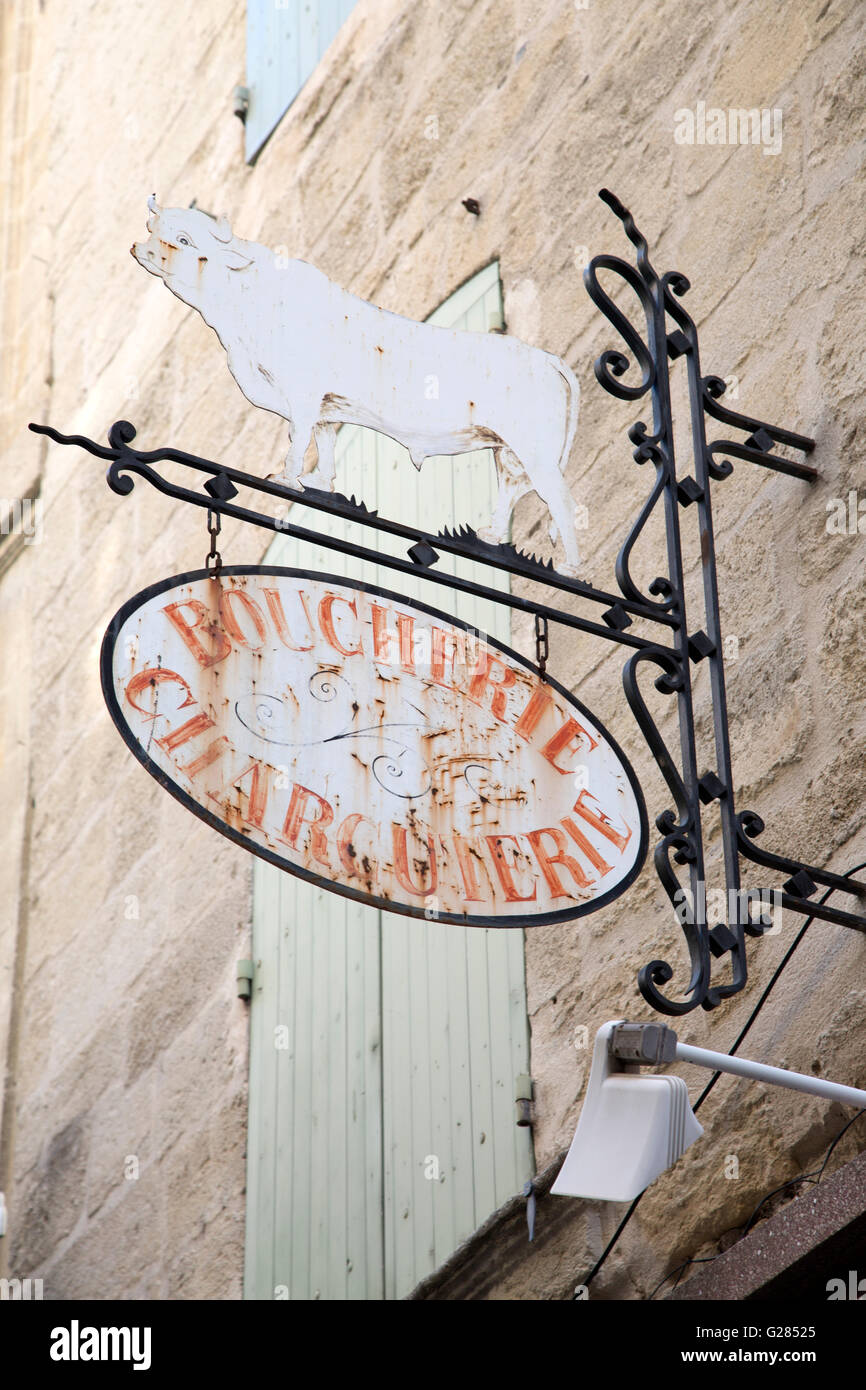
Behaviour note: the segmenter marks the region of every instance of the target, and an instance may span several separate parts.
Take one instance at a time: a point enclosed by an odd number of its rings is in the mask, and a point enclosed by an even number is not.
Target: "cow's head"
[[[152,194],[148,201],[147,229],[151,233],[147,241],[136,243],[130,248],[132,255],[144,269],[162,279],[173,292],[187,302],[195,304],[200,300],[207,284],[213,286],[222,275],[229,279],[252,264],[251,257],[244,252],[233,234],[227,218],[214,218],[199,210],[177,208],[161,209]]]

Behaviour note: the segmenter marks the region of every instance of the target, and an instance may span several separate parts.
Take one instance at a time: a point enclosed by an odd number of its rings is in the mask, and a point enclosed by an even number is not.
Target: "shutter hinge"
[[[239,960],[237,966],[237,994],[239,998],[250,999],[255,970],[253,960]]]
[[[531,1127],[534,1122],[533,1083],[531,1078],[527,1073],[516,1077],[515,1090],[515,1100],[517,1113],[516,1124],[520,1127]]]

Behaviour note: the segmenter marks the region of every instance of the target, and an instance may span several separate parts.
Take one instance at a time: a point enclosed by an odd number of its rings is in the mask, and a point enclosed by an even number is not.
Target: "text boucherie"
[[[440,615],[364,588],[275,571],[194,579],[177,587],[159,586],[143,604],[133,599],[113,635],[111,680],[118,713],[145,756],[193,806],[222,822],[228,832],[288,868],[384,905],[464,920],[510,917],[519,922],[588,910],[635,875],[643,852],[642,807],[632,773],[603,732],[566,691],[543,680],[509,651]]]

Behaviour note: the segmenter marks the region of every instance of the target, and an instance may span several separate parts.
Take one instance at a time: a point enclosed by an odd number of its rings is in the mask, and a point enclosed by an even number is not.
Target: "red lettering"
[[[266,626],[259,605],[242,589],[227,589],[220,592],[219,605],[220,618],[227,633],[240,645],[256,650],[263,644],[266,636]],[[234,603],[240,603],[241,607],[249,616],[259,640],[254,647],[241,626],[238,615],[234,610]]]
[[[334,603],[339,602],[344,603],[357,619],[357,609],[355,600],[348,600],[339,595],[329,593],[321,601],[319,607],[319,617],[321,630],[328,643],[341,655],[346,657],[362,653],[362,647],[360,641],[357,647],[349,649],[342,645],[337,636],[335,629],[332,611]]]
[[[460,656],[462,662],[465,658],[465,639],[457,636],[452,632],[433,626],[431,642],[431,674],[434,682],[447,688],[452,688],[451,682],[446,679],[446,664],[450,662],[452,679],[456,656]]]
[[[479,655],[478,665],[467,692],[468,698],[479,705],[483,705],[483,697],[488,684],[492,690],[491,711],[503,723],[506,717],[506,688],[514,686],[517,680],[516,673],[505,665],[503,661],[491,652],[484,650]],[[495,681],[493,677],[494,667],[501,671],[501,677]]]
[[[404,891],[412,895],[425,897],[435,893],[437,882],[437,868],[433,835],[427,837],[429,859],[426,865],[419,861],[413,861],[422,881],[430,874],[430,885],[417,887],[410,878],[408,856],[407,829],[392,823],[394,862],[394,869],[398,882]]]
[[[232,650],[230,639],[219,627],[214,618],[205,624],[204,620],[209,617],[207,606],[199,600],[191,599],[167,605],[162,609],[198,663],[204,668],[208,667],[224,659]],[[208,653],[196,634],[197,630],[207,634],[218,645],[215,651]],[[186,608],[191,609],[197,620],[191,624],[182,616],[180,610]]]
[[[179,674],[164,668],[151,668],[138,673],[129,682],[125,689],[125,695],[132,707],[152,721],[161,713],[156,710],[150,712],[138,703],[135,697],[140,695],[149,687],[155,688],[158,684],[167,681],[179,684],[187,697],[175,708],[180,709],[197,703],[188,684]]]
[[[215,721],[209,716],[203,712],[194,716],[177,728],[156,741],[157,745],[163,748],[165,752],[172,754],[177,747],[210,728],[215,727]]]
[[[487,835],[486,839],[493,858],[494,867],[505,895],[506,901],[513,902],[535,901],[538,887],[534,885],[531,895],[520,895],[514,882],[511,866],[507,862],[502,846],[505,840],[512,840],[519,847],[519,842],[516,836],[510,835],[503,836]]]
[[[530,699],[514,726],[515,732],[527,741],[531,738],[543,715],[553,702],[553,695],[550,687],[539,683],[533,691]]]
[[[480,892],[473,861],[473,854],[474,840],[470,846],[458,833],[454,832],[452,838],[465,892],[464,901],[483,901],[483,897]],[[446,844],[446,836],[440,836],[441,843]]]
[[[337,849],[340,860],[348,875],[361,877],[370,876],[362,874],[363,864],[359,867],[358,855],[353,843],[359,824],[365,821],[375,829],[377,828],[374,823],[361,813],[352,813],[344,819],[337,831],[336,840]]]
[[[549,890],[553,897],[573,897],[574,895],[564,888],[554,866],[558,864],[570,871],[577,885],[582,888],[590,887],[590,882],[577,860],[565,852],[567,845],[564,833],[557,828],[552,827],[527,833],[527,838],[535,854]],[[555,841],[557,852],[552,854],[544,848],[541,842],[543,836],[551,836]]]
[[[280,641],[290,650],[297,651],[307,651],[312,650],[314,643],[313,639],[308,646],[300,646],[292,642],[290,636],[279,590],[265,588],[261,591],[265,594],[268,610]],[[313,638],[313,624],[307,606],[306,595],[300,590],[298,596],[310,630],[309,635]]]
[[[413,646],[414,638],[414,620],[410,615],[397,614],[397,622],[399,637],[400,659],[403,669],[410,674],[415,674]]]
[[[580,794],[573,808],[574,812],[580,816],[617,847],[622,854],[632,835],[632,830],[623,822],[626,833],[617,830],[606,813],[600,806],[597,799],[586,788]],[[598,805],[598,810],[594,810],[585,804],[585,798],[589,798]]]
[[[232,785],[241,791],[241,783],[247,776],[251,777],[247,815],[243,819],[257,828],[262,829],[268,794],[269,768],[259,760],[251,759],[246,768],[233,780]]]
[[[324,829],[333,821],[333,810],[327,800],[314,792],[298,784],[293,784],[292,793],[283,828],[280,838],[297,852],[297,838],[303,825],[308,825],[310,832],[310,848],[313,858],[330,870],[327,854],[327,840]],[[307,808],[310,803],[317,803],[318,815],[307,816]]]
[[[157,745],[170,755],[174,753],[177,748],[211,728],[215,727],[215,721],[203,712],[194,716],[175,730],[156,740]],[[201,755],[184,765],[178,764],[178,770],[192,779],[222,756],[230,747],[229,740],[223,735],[211,742]]]
[[[374,645],[374,660],[388,663],[392,661],[391,651],[391,640],[394,635],[393,631],[387,627],[388,610],[383,608],[376,604],[371,604],[373,637]]]
[[[582,851],[601,877],[611,871],[612,866],[608,864],[570,818],[564,817],[561,822],[578,847]]]
[[[231,748],[228,738],[222,736],[212,741],[201,755],[189,763],[178,767],[179,771],[191,779],[195,778],[198,774],[217,761]]]
[[[597,742],[588,733],[573,717],[569,717],[557,732],[540,751],[556,770],[564,775],[574,771],[574,768],[561,768],[556,762],[556,757],[564,751],[580,752],[579,741],[584,740],[588,746],[588,752],[597,747]]]

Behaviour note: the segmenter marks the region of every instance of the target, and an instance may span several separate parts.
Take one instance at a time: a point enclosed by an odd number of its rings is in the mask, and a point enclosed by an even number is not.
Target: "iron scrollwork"
[[[690,282],[676,270],[658,276],[650,261],[647,241],[626,207],[607,189],[599,195],[617,216],[635,250],[635,265],[615,255],[595,256],[583,275],[588,294],[622,339],[623,347],[604,350],[593,365],[597,382],[619,401],[651,400],[653,425],[638,419],[627,431],[636,465],[654,464],[655,480],[621,547],[614,568],[619,594],[558,572],[550,562],[506,544],[490,544],[465,525],[433,534],[383,517],[356,499],[307,486],[300,491],[175,449],[134,450],[135,428],[125,420],[113,424],[106,447],[81,436],[64,436],[48,425],[29,426],[59,443],[75,445],[108,462],[107,482],[118,495],[128,496],[139,476],[170,498],[409,574],[532,614],[540,624],[550,621],[633,649],[622,673],[626,698],[674,802],[656,815],[655,870],[683,930],[690,961],[689,982],[678,998],[661,992],[675,974],[669,962],[654,958],[639,971],[638,986],[645,1000],[660,1013],[681,1016],[699,1006],[711,1010],[744,987],[747,978],[746,937],[759,937],[767,924],[750,916],[749,897],[740,887],[740,858],[786,878],[780,893],[784,908],[866,932],[865,884],[763,849],[754,843],[765,827],[759,815],[735,809],[711,501],[711,486],[731,479],[733,458],[810,482],[818,476],[813,466],[775,451],[776,446],[808,456],[815,444],[810,438],[731,410],[722,403],[726,384],[719,376],[701,374],[697,327],[681,302]],[[237,504],[241,487],[270,500],[337,515],[361,527],[389,533],[407,541],[407,559]],[[555,589],[557,598],[548,603],[435,570],[442,550]],[[702,810],[717,806],[724,852],[726,920],[710,927],[706,910]],[[680,512],[693,506],[700,544],[705,629],[690,628],[686,616]],[[716,768],[698,772],[691,667],[702,660],[709,663]],[[664,513],[668,565],[642,592],[631,571],[632,553],[658,506]],[[693,473],[677,477],[669,370],[681,358],[687,372]],[[655,689],[677,699],[680,759],[671,752],[645,702],[637,678],[645,662],[660,667]],[[599,271],[617,276],[636,296],[643,320],[637,327],[600,284]],[[205,476],[201,492],[168,479],[156,466],[166,460]],[[857,911],[843,911],[812,900],[820,883],[857,898]],[[744,439],[706,440],[707,418],[744,433]],[[559,595],[604,608],[599,620],[562,608]],[[712,959],[729,959],[729,978],[712,982]],[[658,625],[652,638],[628,630],[636,621]],[[689,869],[689,894],[682,888],[676,867]],[[405,770],[393,759],[388,776],[399,781]]]
[[[750,915],[751,895],[741,889],[740,862],[743,858],[790,877],[781,890],[781,906],[866,931],[866,917],[808,901],[820,882],[862,897],[866,889],[851,880],[757,848],[753,841],[765,826],[754,813],[736,814],[711,505],[711,485],[732,477],[733,457],[810,482],[818,476],[812,466],[774,452],[776,444],[808,455],[815,445],[810,438],[733,411],[720,403],[727,385],[719,376],[701,376],[697,327],[680,300],[691,289],[688,279],[676,270],[658,277],[649,259],[647,243],[627,209],[605,189],[599,195],[622,221],[626,234],[637,249],[636,269],[612,256],[597,256],[584,271],[587,291],[618,332],[641,373],[641,384],[627,389],[621,378],[632,364],[623,352],[608,348],[595,363],[596,378],[605,389],[622,400],[651,394],[654,414],[653,433],[639,420],[628,431],[638,465],[652,458],[657,468],[656,482],[621,549],[615,572],[623,596],[648,602],[633,581],[628,567],[632,549],[655,506],[665,502],[670,580],[656,579],[650,591],[665,592],[665,606],[677,622],[673,640],[677,658],[660,660],[648,649],[631,656],[624,670],[625,693],[642,732],[675,800],[676,810],[664,810],[655,820],[661,837],[654,852],[655,869],[683,928],[691,963],[691,978],[683,999],[669,999],[659,989],[674,977],[670,964],[653,959],[639,972],[639,987],[646,1001],[662,1013],[682,1014],[699,1005],[710,1010],[744,987],[747,975],[745,939],[760,936],[769,923]],[[679,770],[648,712],[635,676],[641,661],[658,659],[668,675],[655,681],[656,688],[678,693],[683,771]],[[695,891],[703,877],[702,806],[717,805],[724,854],[726,921],[711,927],[707,919],[706,892]],[[683,589],[679,510],[694,505],[698,524],[706,630],[689,631]],[[716,768],[697,775],[690,666],[705,659],[709,664]],[[677,479],[668,366],[679,358],[686,362],[694,475]],[[598,269],[616,272],[636,293],[645,319],[646,341],[597,283]],[[707,417],[745,432],[746,439],[706,440]],[[690,867],[691,909],[683,912],[685,897],[671,860]],[[730,958],[730,979],[711,984],[711,956]]]

